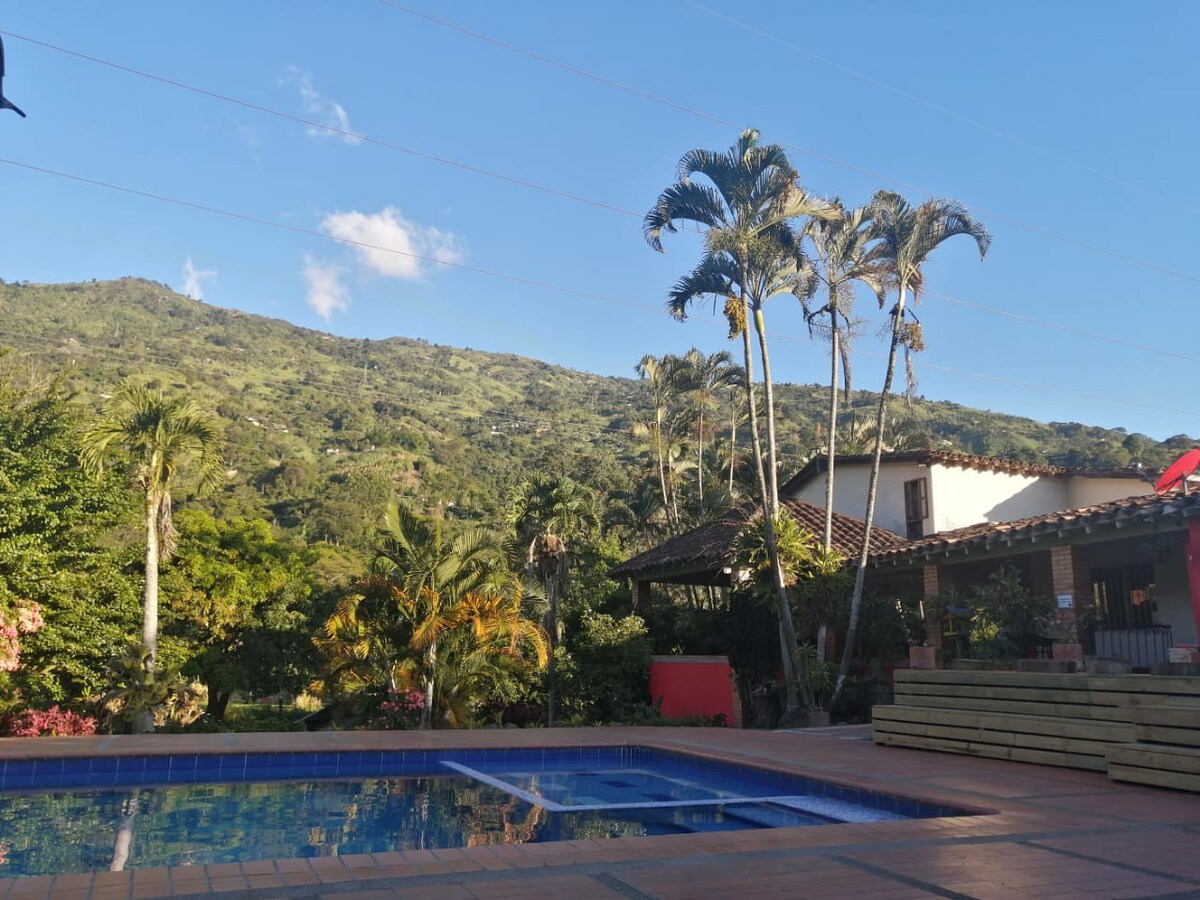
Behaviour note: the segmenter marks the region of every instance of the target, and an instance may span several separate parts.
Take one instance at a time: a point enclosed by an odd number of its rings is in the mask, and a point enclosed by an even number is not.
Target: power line
[[[396,254],[437,265],[550,291],[599,301],[660,315],[663,309],[616,298],[608,295],[455,262],[449,262],[383,245],[341,238],[316,230],[115,184],[0,157],[0,164],[7,165],[112,191],[263,226],[274,228],[327,241]],[[1196,416],[1200,413],[1085,393],[1046,388],[1004,377],[947,368],[924,362],[926,367],[1024,386],[1032,390],[1061,394],[1074,394],[1091,399],[1102,399],[1107,402]],[[775,337],[805,344],[805,339],[775,331]],[[716,317],[689,316],[709,324],[726,324]],[[882,356],[865,351],[858,351],[864,355]]]
[[[332,134],[400,152],[422,159],[580,203],[628,216],[641,217],[638,213],[609,203],[434,154],[360,132],[339,127],[183,82],[172,78],[145,71],[14,32],[0,29],[0,34],[92,63],[210,98],[320,130]]]
[[[723,118],[677,102],[668,98],[606,77],[401,4],[393,0],[376,0],[381,4],[404,14],[461,34],[602,85],[687,114],[724,128],[739,130],[743,127]],[[1115,250],[1065,235],[1040,226],[1028,223],[977,204],[971,205],[981,213],[1022,229],[1147,269],[1195,283],[1200,283],[1200,276],[1180,271]],[[897,185],[911,191],[936,194],[933,190],[804,146],[780,141],[781,146],[851,171]]]
[[[917,104],[1020,146],[1037,152],[1087,172],[1122,187],[1133,190],[1138,189],[1136,185],[1079,161],[988,124],[950,109],[799,45],[722,12],[710,8],[692,0],[680,0],[685,4],[709,15],[723,20],[757,36],[854,77]]]

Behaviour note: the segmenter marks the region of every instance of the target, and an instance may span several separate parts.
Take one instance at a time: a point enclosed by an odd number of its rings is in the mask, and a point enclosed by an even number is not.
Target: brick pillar
[[[1074,606],[1069,609],[1059,608],[1057,612],[1058,618],[1058,625],[1055,636],[1058,641],[1079,642],[1079,636],[1074,633],[1074,624],[1077,612],[1077,606],[1082,600],[1078,593],[1079,583],[1076,572],[1077,555],[1073,546],[1056,546],[1049,549],[1050,556],[1053,592],[1056,598],[1061,595],[1071,595]]]
[[[923,597],[925,604],[925,623],[927,635],[926,645],[941,650],[942,644],[941,611],[937,607],[936,599],[941,589],[939,568],[935,565],[925,565],[922,572],[923,578]]]

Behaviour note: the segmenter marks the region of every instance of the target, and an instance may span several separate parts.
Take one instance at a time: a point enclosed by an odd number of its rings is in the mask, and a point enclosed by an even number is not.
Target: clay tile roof
[[[759,511],[757,506],[748,504],[733,509],[716,519],[669,540],[658,546],[633,557],[610,571],[612,577],[636,577],[658,572],[715,568],[722,565],[741,526]],[[854,557],[860,550],[864,522],[835,512],[833,519],[833,546],[847,557]],[[781,505],[786,507],[803,527],[815,535],[823,534],[825,510],[802,501],[782,498]],[[876,526],[872,531],[871,549],[875,553],[906,543],[906,538]]]
[[[1120,527],[1126,524],[1138,524],[1170,516],[1182,518],[1200,515],[1200,490],[1187,495],[1176,491],[1160,495],[1139,495],[1081,508],[1061,511],[1002,523],[984,523],[939,533],[873,552],[869,561],[876,565],[887,562],[900,563],[954,550],[964,552],[987,548],[998,543],[1006,544],[1029,539],[1048,532],[1056,533],[1100,526]]]
[[[1048,475],[1072,477],[1131,478],[1143,478],[1143,473],[1135,467],[1066,467],[995,458],[941,450],[916,450],[885,453],[882,458],[884,463],[898,463],[937,464],[1024,475]],[[781,487],[781,492],[789,493],[796,490],[816,475],[825,471],[827,457],[823,454],[815,457]],[[870,454],[840,455],[836,457],[838,466],[869,464],[873,458]]]

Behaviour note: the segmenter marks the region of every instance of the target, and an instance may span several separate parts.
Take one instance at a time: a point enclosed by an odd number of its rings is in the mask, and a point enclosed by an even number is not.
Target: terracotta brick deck
[[[515,898],[662,898],[666,900],[781,897],[859,898],[1200,897],[1200,800],[1191,795],[1111,783],[1105,775],[874,746],[865,728],[837,728],[801,733],[695,729],[612,728],[420,733],[349,732],[320,734],[163,736],[1,740],[0,758],[66,755],[226,752],[262,750],[317,751],[408,748],[641,744],[757,763],[856,786],[979,809],[984,814],[955,818],[395,853],[50,877],[0,879],[0,898],[137,898],[210,896],[270,898]]]

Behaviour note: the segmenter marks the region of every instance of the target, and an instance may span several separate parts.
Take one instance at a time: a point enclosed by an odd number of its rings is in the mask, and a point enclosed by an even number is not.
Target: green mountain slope
[[[485,353],[397,337],[379,341],[347,339],[188,299],[157,283],[127,277],[118,281],[60,285],[0,284],[0,345],[58,376],[90,406],[98,406],[115,385],[128,378],[155,381],[168,391],[188,391],[226,419],[232,487],[216,503],[225,512],[265,515],[314,537],[354,540],[371,528],[378,502],[393,490],[427,509],[453,509],[462,515],[485,517],[498,511],[507,485],[532,469],[568,472],[609,493],[630,489],[646,472],[628,428],[647,398],[642,385],[632,379],[596,376],[513,355]],[[1075,424],[1045,424],[941,402],[916,401],[911,410],[898,401],[896,446],[922,445],[1072,464],[1122,464],[1138,457],[1151,466],[1164,464],[1193,442],[1184,435],[1161,444],[1139,435]],[[785,468],[799,467],[818,443],[824,391],[818,386],[785,385],[779,389]],[[850,405],[866,410],[874,396],[860,391]],[[630,369],[639,357],[660,348],[631,346]]]

